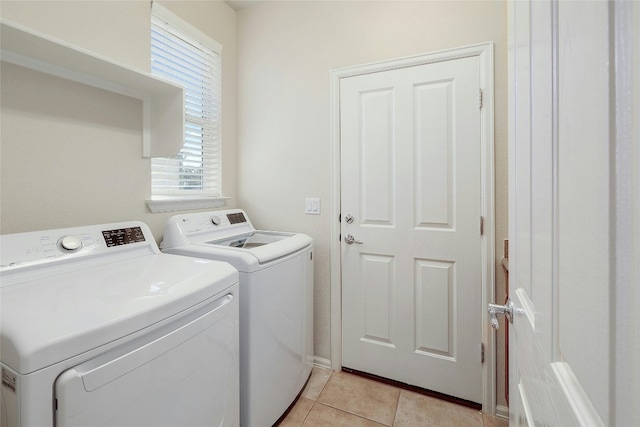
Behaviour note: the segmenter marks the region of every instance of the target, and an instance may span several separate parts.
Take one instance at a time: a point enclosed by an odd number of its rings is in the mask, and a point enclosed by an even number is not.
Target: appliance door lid
[[[112,342],[168,318],[201,302],[238,282],[238,272],[227,263],[163,254],[156,254],[85,269],[81,262],[75,271],[23,282],[1,288],[0,300],[2,361],[20,374],[26,374]]]
[[[311,245],[313,241],[310,237],[304,234],[298,234],[263,231],[257,231],[255,232],[235,236],[225,239],[215,241],[207,242],[207,244],[232,248],[245,251],[251,254],[258,260],[259,264],[263,264],[299,251]]]
[[[255,231],[247,233],[235,235],[229,237],[208,242],[206,243],[222,246],[226,246],[238,248],[249,249],[274,243],[295,236],[295,234],[278,232],[260,231]]]
[[[238,339],[239,311],[236,285],[210,302],[181,316],[173,322],[135,340],[63,372],[56,380],[55,389],[57,403],[56,420],[58,426],[117,425],[148,425],[159,426],[236,424],[239,405],[238,391],[239,347]]]

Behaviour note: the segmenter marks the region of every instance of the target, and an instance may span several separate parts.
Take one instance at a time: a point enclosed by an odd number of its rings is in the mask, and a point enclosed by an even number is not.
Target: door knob
[[[505,305],[500,305],[489,303],[488,312],[490,316],[491,327],[497,330],[499,327],[497,316],[499,314],[504,314],[507,319],[510,323],[513,323],[513,302],[509,299]]]
[[[344,239],[345,243],[350,244],[350,245],[355,243],[356,244],[362,244],[363,242],[355,240],[355,239],[351,234],[347,234]]]

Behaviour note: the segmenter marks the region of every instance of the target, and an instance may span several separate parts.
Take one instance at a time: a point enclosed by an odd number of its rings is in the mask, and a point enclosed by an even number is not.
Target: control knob
[[[211,217],[210,220],[212,224],[217,226],[220,225],[221,221],[221,218],[218,216],[215,215]]]
[[[66,236],[61,239],[60,240],[60,247],[65,250],[68,251],[75,251],[81,248],[82,246],[82,240],[77,236]]]

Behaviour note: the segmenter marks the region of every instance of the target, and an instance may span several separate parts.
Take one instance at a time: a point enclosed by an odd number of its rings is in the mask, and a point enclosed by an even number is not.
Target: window
[[[163,8],[154,4],[151,21],[151,73],[183,86],[185,90],[185,126],[184,145],[177,155],[172,157],[151,158],[152,196],[221,196],[221,49],[219,44],[210,39]]]

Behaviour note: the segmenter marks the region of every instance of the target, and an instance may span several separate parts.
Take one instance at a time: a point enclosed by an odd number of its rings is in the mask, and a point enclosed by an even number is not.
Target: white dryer
[[[0,356],[2,375],[1,426],[6,427],[29,426],[237,426],[239,422],[239,317],[238,272],[227,263],[164,254],[160,252],[148,227],[139,221],[14,234],[0,236],[0,281],[1,339]]]
[[[264,427],[273,425],[286,411],[300,393],[310,375],[313,363],[313,241],[309,236],[302,234],[255,230],[244,211],[234,209],[214,212],[179,215],[170,218],[165,229],[162,250],[167,253],[227,261],[240,271],[240,421],[242,427]]]

